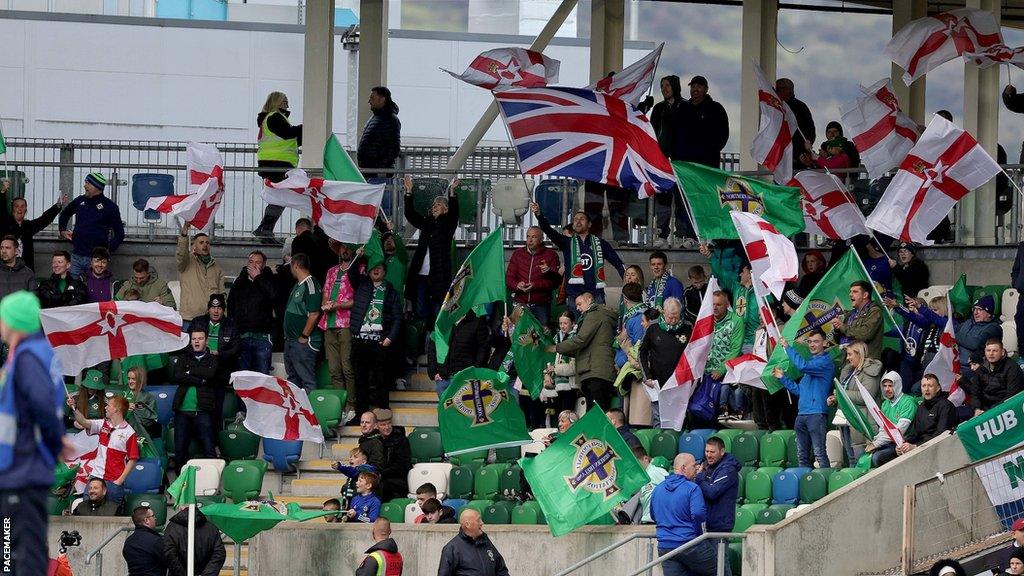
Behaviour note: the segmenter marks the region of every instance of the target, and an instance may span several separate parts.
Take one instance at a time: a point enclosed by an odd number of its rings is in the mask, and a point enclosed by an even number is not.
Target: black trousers
[[[356,410],[358,415],[372,408],[388,408],[390,387],[387,378],[391,371],[389,364],[391,360],[390,347],[385,347],[379,342],[357,338],[353,338],[352,346],[353,366],[355,373],[357,392],[357,401]]]
[[[48,519],[46,511],[48,487],[26,487],[21,489],[0,490],[0,515],[5,523],[4,530],[10,529],[11,545],[11,555],[0,558],[0,573],[6,573],[32,575],[46,575],[48,566],[47,527]]]
[[[587,409],[589,410],[596,404],[603,410],[608,410],[611,406],[611,402],[613,395],[613,382],[599,378],[589,378],[581,381],[580,387],[587,400]]]

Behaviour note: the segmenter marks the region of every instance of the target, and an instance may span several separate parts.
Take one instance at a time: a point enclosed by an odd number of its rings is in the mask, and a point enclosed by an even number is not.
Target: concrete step
[[[330,466],[336,461],[327,458],[323,459],[319,459],[302,461],[299,462],[299,469],[302,477],[306,477],[308,473],[319,472],[335,472]]]
[[[390,399],[392,403],[400,402],[409,403],[419,403],[436,404],[438,399],[436,392],[432,391],[407,390],[405,391],[394,391],[390,392]]]
[[[428,408],[416,407],[396,407],[392,410],[395,425],[405,426],[406,428],[418,426],[438,426],[437,412],[436,407],[432,406]]]
[[[298,503],[303,509],[322,510],[322,503],[329,498],[337,496],[338,495],[333,495],[326,497],[284,495],[279,497],[275,497],[276,500],[283,503]]]
[[[314,496],[324,498],[336,497],[341,491],[346,481],[346,477],[340,474],[336,474],[334,478],[301,478],[292,480],[288,494],[295,496]]]
[[[436,388],[431,376],[424,371],[422,372],[417,371],[411,373],[406,377],[407,381],[407,390],[424,391],[435,391]]]
[[[346,441],[338,443],[332,443],[330,449],[329,453],[325,453],[325,457],[332,457],[339,461],[347,461],[350,456],[350,450],[358,445],[357,439],[342,439]]]

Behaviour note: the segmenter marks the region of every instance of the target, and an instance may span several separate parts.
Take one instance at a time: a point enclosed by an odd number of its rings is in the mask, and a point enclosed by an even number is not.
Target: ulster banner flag
[[[161,213],[177,216],[199,230],[208,231],[213,224],[215,214],[220,205],[224,191],[223,161],[217,148],[213,145],[190,142],[186,148],[188,177],[186,194],[151,198],[147,201],[146,208],[156,210]]]
[[[174,352],[186,345],[190,338],[181,332],[182,318],[174,309],[155,302],[128,301],[104,302],[46,309],[41,311],[42,327],[59,358],[65,375],[77,375],[85,368],[106,361],[137,355]]]
[[[918,139],[919,131],[916,123],[901,111],[890,80],[886,77],[868,88],[861,87],[863,94],[855,100],[840,107],[843,122],[851,132],[851,138],[871,179],[877,179],[900,163]]]
[[[292,208],[311,215],[313,222],[321,227],[329,237],[344,243],[364,244],[369,240],[384,191],[384,184],[375,185],[353,182],[337,182],[314,178],[310,179],[304,170],[294,169],[287,172],[285,179],[277,183],[266,180],[262,196],[267,203]]]
[[[800,188],[806,233],[824,236],[833,240],[845,240],[861,234],[869,234],[864,217],[857,205],[848,193],[844,185],[832,174],[810,170],[798,172],[789,185]]]
[[[247,411],[243,425],[252,432],[262,437],[283,440],[306,440],[320,443],[324,442],[322,429],[314,413],[306,391],[300,387],[281,378],[252,371],[236,371],[231,374],[230,382],[236,394],[245,403]]]
[[[997,44],[977,52],[966,52],[962,55],[966,61],[972,62],[980,68],[984,69],[996,64],[1000,64],[1004,63],[1011,64],[1020,68],[1024,68],[1024,46],[1012,48],[1002,44]]]
[[[440,69],[457,79],[490,90],[496,90],[513,87],[534,88],[558,83],[559,61],[548,57],[538,52],[521,48],[505,47],[483,52],[472,61],[467,69],[460,75],[445,69]]]
[[[661,427],[665,429],[671,428],[677,431],[681,430],[693,391],[704,376],[704,369],[713,339],[715,324],[713,313],[713,295],[718,289],[717,281],[713,276],[708,282],[698,315],[691,333],[689,343],[680,357],[673,373],[662,387],[659,393]]]
[[[775,182],[781,184],[788,182],[792,179],[793,153],[792,137],[799,130],[795,116],[786,103],[780,99],[758,64],[752,62],[758,82],[758,98],[760,110],[759,130],[751,144],[751,154],[755,160],[773,172]]]
[[[983,10],[964,8],[920,18],[909,23],[892,38],[884,50],[886,54],[905,71],[904,82],[908,85],[934,68],[965,53],[981,52],[990,47],[1003,44],[999,26],[992,12]]]
[[[663,42],[654,50],[643,58],[626,68],[602,79],[586,88],[588,89],[621,99],[635,108],[647,97],[654,80],[654,75],[664,46]]]

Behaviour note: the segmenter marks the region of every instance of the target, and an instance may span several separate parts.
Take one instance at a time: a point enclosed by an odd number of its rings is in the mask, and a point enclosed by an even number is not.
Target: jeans
[[[851,430],[850,426],[838,426],[847,460],[848,466],[852,467],[856,465],[857,461],[857,456],[854,449]]]
[[[308,341],[305,345],[296,340],[286,339],[285,343],[284,356],[285,369],[288,381],[301,387],[308,392],[312,392],[316,387],[316,363],[318,351],[309,346]]]
[[[49,491],[47,487],[23,487],[16,489],[0,490],[0,517],[10,520],[10,548],[5,550],[4,558],[0,563],[0,570],[14,574],[43,575],[47,573],[48,561],[47,524],[47,496]]]
[[[439,398],[443,395],[450,383],[450,381],[446,379],[442,379],[440,380],[435,380],[434,382],[436,391]]]
[[[662,565],[663,576],[715,576],[717,572],[717,555],[716,548],[708,541],[703,541],[695,546],[665,561]],[[671,552],[672,548],[663,548],[659,546],[658,551],[659,556]],[[727,566],[725,574],[731,576]]]
[[[529,304],[525,306],[533,315],[542,326],[549,326],[551,309],[549,302],[548,304]]]
[[[110,501],[120,504],[124,501],[124,497],[125,491],[123,486],[120,486],[110,480],[104,480],[107,492],[106,498]]]
[[[249,370],[259,372],[268,375],[272,373],[272,344],[268,335],[265,337],[256,337],[242,338],[240,343],[239,370]]]
[[[826,450],[826,414],[803,414],[796,417],[795,428],[797,443],[798,460],[801,467],[813,467],[812,460],[812,453],[820,468],[830,468],[830,464]]]
[[[872,467],[875,468],[879,467],[896,458],[896,445],[891,443],[873,451],[871,457]]]
[[[84,276],[91,270],[91,256],[72,254],[69,274],[74,277],[77,278]],[[28,263],[26,264],[30,265],[33,263]]]
[[[213,417],[209,412],[177,412],[174,417],[174,434],[175,460],[179,474],[190,454],[190,446],[193,439],[198,439],[204,458],[215,458]]]
[[[724,385],[720,388],[719,395],[719,406],[733,413],[745,413],[749,411],[749,401],[745,390],[740,385]]]
[[[330,328],[325,333],[324,349],[331,377],[331,384],[333,388],[346,390],[347,394],[346,405],[355,406],[357,396],[354,367],[352,361],[352,336],[349,328]]]

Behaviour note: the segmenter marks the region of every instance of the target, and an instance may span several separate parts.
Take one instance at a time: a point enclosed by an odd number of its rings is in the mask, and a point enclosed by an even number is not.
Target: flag
[[[654,81],[654,76],[664,46],[662,42],[657,48],[633,64],[588,86],[587,89],[612,96],[624,101],[634,107],[638,107],[641,102],[648,96]]]
[[[832,344],[829,350],[834,359],[843,353],[832,330],[831,320],[835,318],[843,319],[852,308],[849,298],[850,285],[857,280],[871,281],[854,251],[850,250],[835,263],[805,298],[794,314],[782,328],[781,334],[797,352],[807,357],[809,353],[805,341],[809,332],[815,329],[821,330]],[[771,373],[776,366],[795,378],[799,377],[799,373],[792,369],[785,350],[778,346],[770,355],[761,378],[771,394],[783,387]],[[872,302],[883,309],[883,331],[887,333],[895,328],[895,323],[885,309],[877,290],[872,290]]]
[[[560,62],[539,52],[522,48],[505,47],[485,51],[475,58],[461,75],[445,69],[440,69],[457,79],[490,90],[501,90],[509,88],[535,88],[558,83]]]
[[[640,198],[671,189],[675,184],[670,164],[661,150],[647,118],[620,99],[583,89],[567,88],[508,89],[494,94],[509,133],[523,174],[574,177],[618,187],[636,190]]]
[[[1000,28],[991,11],[964,8],[927,16],[910,22],[894,35],[885,48],[885,52],[895,64],[899,65],[905,72],[903,79],[908,86],[934,68],[965,53],[972,53],[1003,44]]]
[[[965,61],[972,62],[980,68],[984,69],[996,64],[1011,64],[1020,68],[1024,68],[1024,46],[1013,48],[1008,47],[1004,44],[996,44],[979,51],[973,52],[964,52],[963,57]]]
[[[834,392],[838,407],[850,427],[869,439],[875,437],[875,432],[864,415],[851,400],[847,392],[846,387],[839,382],[838,379],[834,379]],[[851,379],[856,377],[851,375]]]
[[[751,143],[751,153],[754,159],[773,173],[774,181],[781,184],[792,180],[793,150],[792,140],[798,129],[798,124],[795,116],[787,104],[778,97],[774,87],[766,78],[763,71],[757,63],[752,63],[758,82],[758,97],[760,116],[758,132]]]
[[[304,389],[281,378],[252,371],[234,371],[230,377],[230,382],[237,396],[243,400],[247,410],[243,426],[260,437],[282,440],[300,440],[324,443],[323,432]]]
[[[773,224],[779,231],[787,236],[792,236],[804,230],[804,222],[801,212],[801,196],[798,188],[773,185],[758,179],[734,175],[722,170],[694,163],[677,161],[672,163],[681,189],[691,210],[699,236],[707,240],[740,238],[729,214],[733,210],[752,213]]]
[[[852,102],[842,105],[840,109],[843,123],[851,133],[851,137],[871,180],[879,178],[886,172],[896,167],[908,153],[920,136],[917,124],[901,111],[890,78],[883,78],[868,88],[860,87],[863,94]]]
[[[948,398],[955,406],[961,406],[965,399],[965,392],[959,385],[961,370],[958,345],[955,336],[953,315],[954,307],[951,297],[947,297],[947,321],[939,340],[939,346],[935,355],[925,369],[924,374],[934,374],[938,379],[942,390],[948,392]]]
[[[730,214],[751,266],[753,286],[759,298],[764,299],[769,293],[777,299],[781,298],[787,282],[795,281],[799,273],[799,262],[793,242],[787,237],[779,232],[774,226],[755,214],[733,210]]]
[[[170,214],[183,220],[198,230],[207,231],[212,227],[215,215],[222,201],[224,189],[223,159],[217,148],[213,145],[194,142],[188,142],[186,149],[187,181],[185,194],[149,198],[145,208],[155,210],[163,214]]]
[[[673,373],[659,391],[659,404],[661,425],[663,429],[671,428],[677,431],[681,430],[692,393],[703,377],[708,354],[712,344],[715,326],[713,311],[714,292],[719,291],[717,280],[713,275],[709,280],[687,345],[679,359]]]
[[[444,451],[449,456],[480,450],[518,446],[533,442],[518,402],[518,393],[508,385],[508,375],[486,368],[468,367],[455,374],[439,400],[437,408],[438,419]]]
[[[743,354],[743,355],[730,359],[726,361],[726,374],[722,382],[729,384],[734,383],[743,384],[762,389],[767,389],[761,379],[761,376],[766,365],[766,360],[754,354]]]
[[[511,351],[513,360],[518,377],[533,399],[537,399],[543,387],[543,375],[545,367],[555,362],[555,353],[545,351],[550,346],[555,346],[552,338],[527,307],[521,307],[522,313],[511,336]]]
[[[196,478],[196,468],[191,465],[187,465],[181,471],[177,478],[167,489],[167,493],[174,501],[177,507],[195,504],[197,503],[195,494]]]
[[[408,263],[408,256],[400,235],[392,234],[391,238],[395,245],[395,249],[390,264],[384,251],[383,242],[379,231],[374,228],[370,238],[364,246],[364,254],[367,258],[367,269],[371,269],[381,264],[387,264],[385,279],[397,290],[401,293],[405,285],[406,267]]]
[[[367,183],[349,155],[341,146],[336,136],[332,133],[325,144],[323,154],[323,170],[324,180],[342,182]]]
[[[264,201],[274,205],[294,208],[311,215],[313,222],[321,227],[329,237],[344,243],[364,244],[370,237],[384,190],[384,184],[373,185],[354,182],[338,182],[315,178],[310,179],[304,170],[294,169],[288,171],[284,180],[276,184],[266,179],[262,197]]]
[[[881,410],[873,398],[867,391],[857,378],[854,379],[863,400],[868,414],[874,420],[876,427],[880,430],[884,430],[895,446],[901,446],[905,441],[903,435],[899,428],[890,421]]]
[[[61,362],[65,375],[77,375],[85,368],[107,361],[131,356],[172,352],[178,351],[189,342],[189,336],[181,332],[182,318],[174,309],[155,302],[130,301],[104,302],[61,307],[42,310],[40,316],[43,329]]]
[[[958,314],[965,316],[970,313],[972,306],[970,295],[966,282],[966,274],[962,274],[948,292],[948,297],[952,306],[953,311]]]
[[[1018,393],[986,411],[958,425],[954,434],[959,438],[988,497],[1005,530],[1009,531],[1016,520],[1020,518],[1024,509],[1024,454],[1020,424],[1024,419],[1023,396]]]
[[[833,240],[845,240],[861,234],[871,234],[865,224],[865,219],[854,199],[850,196],[845,187],[834,174],[807,170],[797,173],[789,185],[800,189],[802,211],[804,216],[805,230],[808,234],[820,235]]]
[[[436,361],[443,364],[448,354],[448,344],[453,327],[470,311],[480,305],[507,299],[505,280],[502,234],[500,229],[491,233],[472,250],[455,275],[437,316],[432,337],[436,347]]]
[[[75,469],[74,484],[74,494],[81,494],[86,490],[88,481],[92,474],[91,462],[97,455],[99,443],[99,435],[90,435],[84,429],[76,434],[65,435],[73,447],[63,460],[67,467]]]
[[[971,191],[983,185],[1000,172],[1000,167],[970,134],[936,114],[919,140],[900,164],[899,169],[873,211],[867,219],[867,225],[873,229],[906,242],[915,242],[926,245],[933,244],[926,237],[947,215],[956,203]]]
[[[2,132],[2,127],[0,127],[0,154],[5,154],[6,152],[6,142],[4,136]]]
[[[536,457],[519,459],[519,464],[542,510],[553,535],[561,536],[609,512],[617,504],[630,498],[649,482],[649,477],[619,433],[603,413],[603,408],[594,407],[554,442]]]

